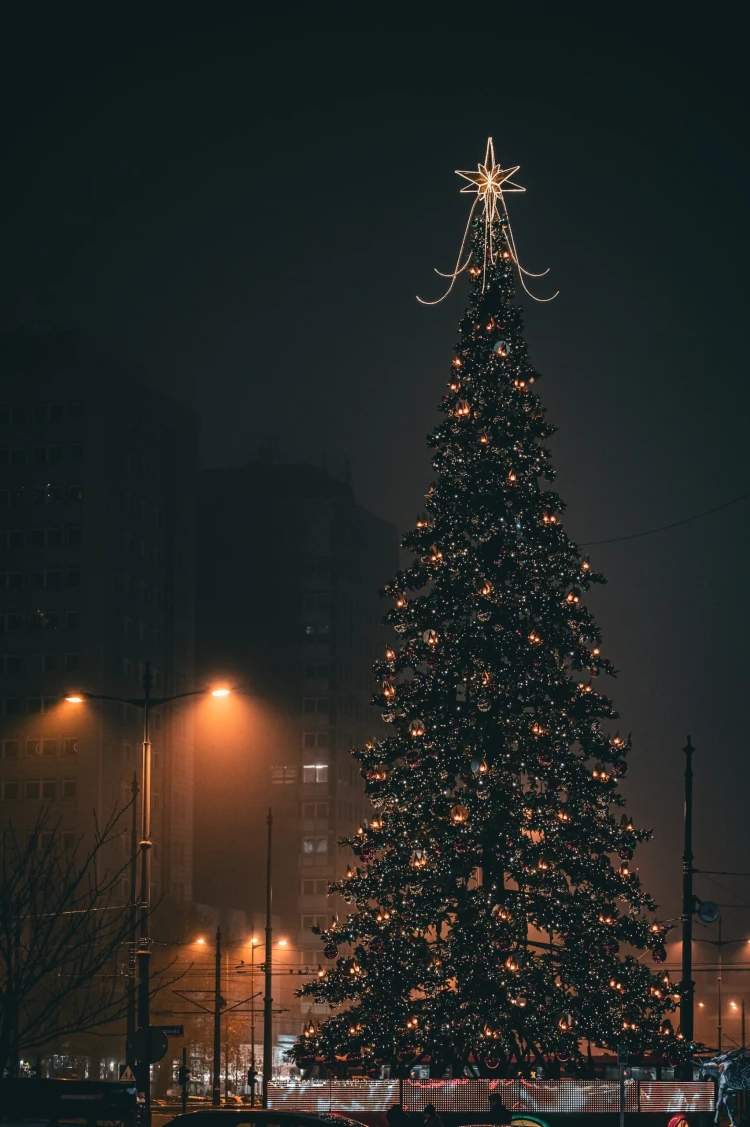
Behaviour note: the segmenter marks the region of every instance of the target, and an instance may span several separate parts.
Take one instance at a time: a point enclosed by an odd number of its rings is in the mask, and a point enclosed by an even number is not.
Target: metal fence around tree
[[[332,1080],[293,1082],[287,1085],[273,1084],[269,1085],[269,1106],[277,1110],[352,1113],[385,1111],[395,1103],[401,1103],[409,1111],[418,1111],[432,1103],[438,1112],[488,1112],[490,1093],[499,1093],[505,1107],[512,1112],[539,1115],[551,1114],[616,1113],[619,1109],[619,1086],[616,1080],[572,1080],[423,1080],[342,1081]],[[646,1112],[665,1113],[714,1112],[714,1085],[710,1082],[653,1081],[627,1080],[625,1084],[625,1110],[629,1113]]]

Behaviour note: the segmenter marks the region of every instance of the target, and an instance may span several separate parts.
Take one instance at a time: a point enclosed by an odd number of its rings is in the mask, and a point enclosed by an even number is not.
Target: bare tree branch
[[[101,825],[94,817],[91,835],[81,835],[71,849],[63,849],[59,821],[54,820],[48,808],[41,811],[32,830],[22,836],[11,827],[4,831],[0,845],[0,1075],[22,1050],[37,1048],[62,1036],[92,1030],[125,1016],[130,982],[120,968],[122,956],[132,938],[133,905],[123,894],[123,880],[131,866],[130,856],[121,864],[115,851],[125,832],[124,820],[128,807],[113,810]],[[156,976],[152,996],[179,979],[181,974],[170,976],[171,963]]]

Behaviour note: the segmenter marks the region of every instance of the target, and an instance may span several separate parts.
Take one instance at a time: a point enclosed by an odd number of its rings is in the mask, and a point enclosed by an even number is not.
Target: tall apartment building
[[[335,844],[368,816],[359,769],[349,751],[385,728],[371,702],[373,690],[372,663],[383,654],[388,636],[381,624],[384,608],[377,594],[397,566],[398,542],[396,529],[357,504],[349,485],[312,466],[252,464],[242,469],[203,471],[198,478],[197,656],[199,668],[221,672],[239,687],[221,723],[198,727],[196,743],[196,900],[246,910],[261,941],[265,886],[266,817],[271,806],[274,820],[274,908],[285,944],[274,953],[279,972],[273,998],[282,1011],[276,1026],[276,1045],[288,1044],[301,1029],[307,1009],[293,996],[301,981],[295,972],[324,963],[320,941],[309,928],[330,923],[333,912],[342,910],[328,895],[328,882],[344,873],[348,856]]]
[[[132,364],[105,354],[74,331],[0,336],[0,821],[23,832],[49,803],[62,835],[71,841],[90,826],[93,810],[101,818],[128,801],[134,771],[140,776],[141,710],[133,706],[94,700],[75,706],[61,699],[71,689],[138,699],[145,662],[152,664],[155,696],[193,688],[196,421],[188,411],[147,386]],[[192,897],[193,740],[190,707],[157,710],[153,716],[154,896],[179,901]],[[114,847],[126,859],[131,847],[127,833]]]

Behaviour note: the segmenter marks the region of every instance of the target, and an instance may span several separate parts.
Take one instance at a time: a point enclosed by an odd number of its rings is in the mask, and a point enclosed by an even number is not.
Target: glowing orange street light
[[[282,947],[286,947],[288,944],[288,940],[284,939],[280,939],[278,942],[278,946]]]
[[[150,664],[146,663],[142,677],[143,696],[139,698],[126,698],[112,695],[74,690],[66,692],[64,700],[75,705],[94,700],[108,700],[137,707],[143,714],[143,740],[142,779],[140,903],[138,937],[136,956],[138,979],[137,1004],[137,1028],[144,1029],[150,1026],[150,966],[151,944],[149,933],[151,898],[152,749],[150,735],[150,714],[153,709],[185,698],[210,694],[216,697],[226,697],[232,692],[229,688],[201,689],[178,693],[167,696],[153,697],[151,692],[153,681]],[[144,1111],[146,1124],[151,1123],[151,1093],[149,1052],[147,1048],[146,1058],[138,1063],[140,1086],[145,1095]],[[130,990],[128,1003],[134,1007],[136,1000],[136,991]],[[205,943],[204,939],[198,939],[198,943]],[[135,930],[132,941],[136,942]]]
[[[205,944],[205,938],[201,937],[198,937],[195,941],[196,943],[201,945]]]

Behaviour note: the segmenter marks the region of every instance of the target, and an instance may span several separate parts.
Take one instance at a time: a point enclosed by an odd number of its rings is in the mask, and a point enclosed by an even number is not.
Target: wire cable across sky
[[[631,540],[648,536],[693,522],[734,505],[750,497],[750,491],[739,496],[686,518],[639,532],[595,541],[581,542],[580,547],[589,547]]]

